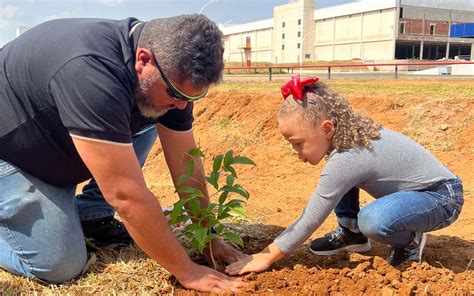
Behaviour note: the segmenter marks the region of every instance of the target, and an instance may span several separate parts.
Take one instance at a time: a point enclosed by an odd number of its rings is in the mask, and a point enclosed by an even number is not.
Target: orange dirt
[[[359,96],[348,98],[354,109],[370,116],[385,127],[404,133],[425,146],[442,162],[463,179],[465,191],[465,204],[459,220],[449,227],[429,234],[423,263],[393,268],[384,261],[389,247],[375,243],[372,251],[364,255],[352,253],[326,257],[315,256],[306,251],[305,246],[276,264],[268,272],[246,275],[245,280],[249,282],[247,292],[255,293],[306,294],[324,295],[329,294],[348,294],[407,295],[414,294],[471,295],[474,291],[474,219],[471,214],[474,210],[473,194],[474,178],[474,128],[473,119],[474,101],[461,99],[435,100],[421,97],[398,99]],[[213,89],[206,99],[196,105],[195,115],[196,119],[195,132],[197,141],[207,157],[206,166],[211,163],[210,156],[232,149],[253,159],[258,165],[254,168],[243,167],[238,181],[252,194],[246,208],[253,224],[238,228],[247,243],[245,252],[251,253],[261,250],[298,217],[318,181],[318,177],[323,164],[313,166],[299,162],[277,130],[276,113],[282,99],[278,93],[222,92]],[[145,169],[145,174],[148,185],[165,207],[177,200],[158,144],[153,148]],[[313,234],[312,238],[318,237],[332,230],[336,224],[335,218],[332,214],[325,223]],[[361,203],[368,203],[374,199],[364,194]],[[178,294],[194,293],[178,288]]]

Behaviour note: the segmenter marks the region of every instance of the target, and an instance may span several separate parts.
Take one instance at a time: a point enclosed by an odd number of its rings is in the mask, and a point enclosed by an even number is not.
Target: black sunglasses
[[[153,49],[151,47],[150,50],[152,54],[159,71],[163,79],[167,86],[166,90],[168,95],[174,99],[178,101],[194,101],[198,100],[202,98],[207,95],[208,89],[208,87],[202,94],[195,96],[191,96],[186,94],[182,92],[172,84],[164,73],[163,69],[161,67],[158,62],[155,54]]]

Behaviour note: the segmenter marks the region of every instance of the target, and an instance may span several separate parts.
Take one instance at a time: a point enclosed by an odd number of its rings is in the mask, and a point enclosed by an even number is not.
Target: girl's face
[[[298,153],[298,158],[305,162],[308,162],[313,165],[317,165],[323,158],[331,148],[333,135],[334,137],[335,129],[334,124],[329,120],[324,120],[316,125],[316,127],[301,122],[300,116],[294,115],[289,115],[279,120],[279,129],[281,133],[292,146],[294,150]]]

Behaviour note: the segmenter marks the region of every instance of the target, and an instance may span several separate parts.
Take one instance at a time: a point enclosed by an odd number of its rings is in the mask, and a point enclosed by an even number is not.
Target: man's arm
[[[174,275],[185,287],[203,291],[235,289],[236,292],[242,284],[238,279],[233,279],[208,268],[193,263],[187,255],[168,227],[159,202],[146,186],[143,175],[132,145],[109,144],[92,140],[84,139],[72,136],[77,151],[96,180],[107,202],[117,211],[130,234],[143,251]]]
[[[192,130],[181,132],[174,131],[160,124],[157,124],[158,133],[168,167],[176,189],[177,187],[177,181],[180,176],[185,173],[187,161],[191,158],[185,154],[190,150],[197,147]],[[221,260],[229,264],[244,257],[244,255],[221,240],[213,240],[212,243],[213,249],[213,253],[216,259]],[[203,165],[201,159],[197,158],[193,177],[189,179],[180,186],[185,187],[192,187],[200,190],[208,198],[208,193],[206,183],[204,176]],[[206,198],[201,198],[200,201],[201,207],[206,208],[210,201]],[[180,193],[180,199],[186,196]]]

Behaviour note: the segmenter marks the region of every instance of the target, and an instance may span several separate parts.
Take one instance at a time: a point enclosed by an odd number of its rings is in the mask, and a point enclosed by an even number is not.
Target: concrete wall
[[[246,47],[246,38],[250,36],[251,54],[251,62],[270,62],[272,59],[272,41],[273,31],[272,27],[267,29],[263,29],[231,34],[224,37],[224,60],[234,62],[245,62],[245,56],[243,47]]]
[[[274,20],[273,31],[273,36],[274,40],[273,47],[273,63],[300,63],[306,54],[312,55],[312,36],[308,36],[314,31],[314,23],[313,19],[314,7],[314,0],[302,0],[300,1],[274,7],[273,20]],[[309,46],[303,43],[311,44]]]
[[[393,59],[394,33],[394,23],[396,8],[365,12],[351,15],[335,17],[328,19],[317,20],[316,25],[314,55],[316,60],[323,60],[327,61],[336,60],[366,59],[389,60]]]

